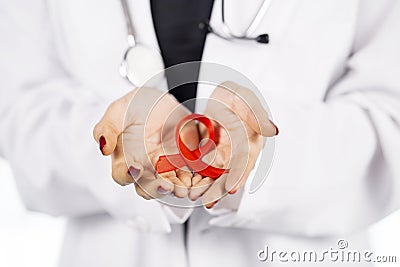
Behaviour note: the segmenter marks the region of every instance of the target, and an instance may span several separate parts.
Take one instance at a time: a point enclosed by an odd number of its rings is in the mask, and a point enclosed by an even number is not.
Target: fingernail
[[[139,174],[140,173],[140,169],[138,169],[132,166],[130,166],[128,170],[128,171],[132,178],[136,178]]]
[[[164,195],[168,194],[172,191],[164,189],[162,186],[159,186],[157,189],[157,193],[163,195]]]
[[[275,135],[278,135],[279,134],[279,130],[277,126],[271,121],[270,121],[273,126],[275,127],[276,133]]]
[[[218,202],[219,201],[215,201],[215,202],[208,206],[205,207],[208,209],[210,209],[214,207]]]
[[[194,196],[196,197],[192,197],[191,200],[193,201],[197,201],[198,200],[200,196]]]
[[[238,189],[238,188],[234,189],[229,192],[229,194],[233,194],[237,193]]]
[[[104,136],[101,136],[99,140],[99,146],[102,153],[104,155],[103,149],[106,144],[106,138],[105,140]]]

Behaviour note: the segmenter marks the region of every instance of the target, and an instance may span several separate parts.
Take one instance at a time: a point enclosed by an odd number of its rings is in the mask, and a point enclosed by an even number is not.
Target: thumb
[[[198,126],[195,121],[192,121],[188,123],[181,129],[180,134],[180,136],[183,142],[189,149],[193,150],[197,148],[198,148],[200,140]]]
[[[270,120],[267,112],[262,105],[258,97],[249,89],[229,81],[221,84],[216,88],[211,96],[211,98],[218,100],[228,105],[231,110],[238,115],[243,122],[245,122],[248,127],[258,134],[267,137],[271,137],[277,135],[279,131],[276,125]]]
[[[132,156],[129,152],[125,156],[125,152],[122,146],[122,137],[120,136],[114,152],[112,154],[112,177],[117,183],[121,185],[125,185],[133,183],[141,178],[143,174],[144,170],[143,164]]]
[[[136,90],[134,90],[110,104],[102,118],[96,125],[93,131],[93,135],[95,140],[99,143],[101,152],[106,156],[112,154],[115,149],[119,135],[122,134],[125,115],[129,104]]]

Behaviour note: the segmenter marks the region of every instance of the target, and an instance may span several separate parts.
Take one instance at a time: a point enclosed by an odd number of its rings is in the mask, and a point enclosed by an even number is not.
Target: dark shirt
[[[181,63],[201,60],[206,36],[207,32],[199,29],[198,24],[203,21],[209,20],[213,4],[213,0],[151,0],[151,8],[154,26],[164,63],[166,68]],[[197,83],[192,83],[173,88],[170,91],[181,103],[185,101],[196,97],[196,93]],[[194,101],[191,101],[187,108],[194,109]],[[198,71],[195,76],[198,77]]]

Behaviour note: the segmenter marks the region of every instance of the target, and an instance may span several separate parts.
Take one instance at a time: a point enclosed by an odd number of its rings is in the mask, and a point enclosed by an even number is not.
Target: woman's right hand
[[[173,154],[178,152],[175,141],[175,128],[177,123],[190,112],[171,95],[152,88],[137,88],[111,104],[100,121],[95,127],[93,132],[95,140],[99,143],[100,149],[104,156],[112,155],[112,177],[120,186],[135,183],[136,192],[145,199],[160,198],[172,192],[178,197],[183,197],[187,196],[192,185],[192,172],[182,170],[172,171],[159,175],[154,172],[155,165],[159,157],[166,154]],[[199,143],[199,135],[196,123],[185,125],[181,132],[182,139],[189,148],[196,148]]]

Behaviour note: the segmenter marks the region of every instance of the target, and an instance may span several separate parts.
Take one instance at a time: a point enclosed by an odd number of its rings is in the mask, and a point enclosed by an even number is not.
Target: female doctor
[[[347,238],[352,249],[368,247],[368,241],[363,231],[367,226],[399,208],[400,94],[400,18],[400,3],[395,0],[339,0],[272,1],[248,39],[231,37],[244,33],[257,14],[264,1],[227,1],[223,9],[220,1],[170,1],[133,1],[129,2],[137,42],[161,52],[165,66],[200,59],[225,65],[237,70],[251,79],[262,92],[268,102],[280,131],[273,167],[267,180],[256,193],[251,194],[241,187],[241,192],[223,197],[217,205],[194,209],[189,213],[163,205],[155,199],[146,200],[130,186],[121,187],[111,179],[110,159],[99,154],[92,139],[93,126],[104,116],[109,105],[119,106],[121,97],[132,92],[132,86],[122,79],[116,69],[126,48],[126,27],[120,1],[18,1],[0,4],[1,60],[0,153],[10,161],[23,200],[29,209],[69,218],[59,266],[277,266],[279,261],[263,262],[258,259],[257,253],[266,246],[276,250],[322,250],[334,246],[339,238]],[[174,93],[179,102],[192,97],[195,90],[186,88]],[[196,26],[209,17],[211,33],[207,35]],[[197,96],[203,97],[210,93],[198,87]],[[117,111],[109,117],[116,121],[120,115]],[[270,36],[269,44],[265,44],[265,32]],[[231,36],[224,31],[229,24]]]

